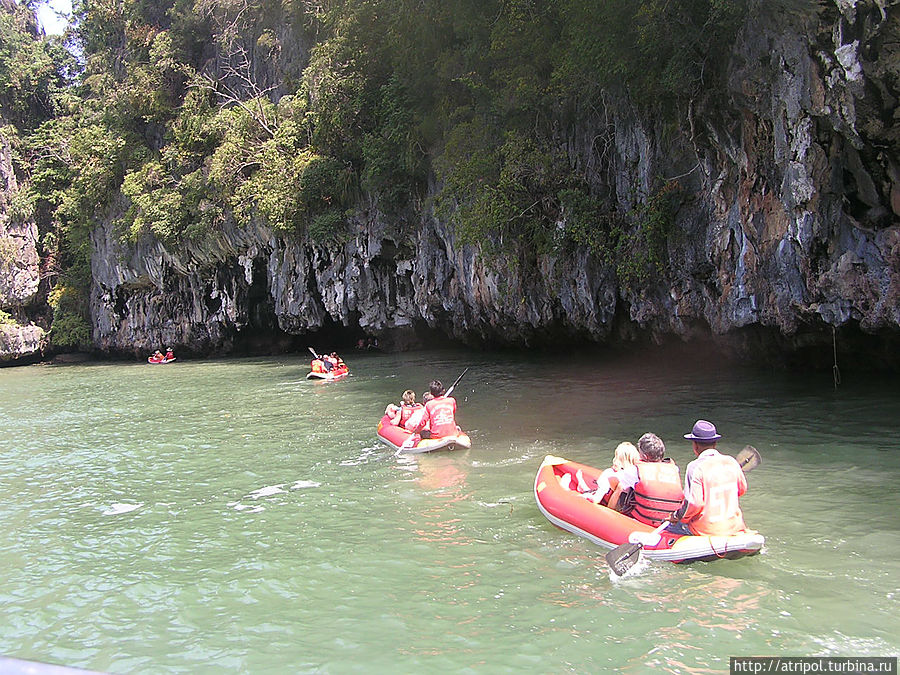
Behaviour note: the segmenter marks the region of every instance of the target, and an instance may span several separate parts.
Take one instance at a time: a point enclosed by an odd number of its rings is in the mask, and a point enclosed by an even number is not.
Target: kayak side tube
[[[343,369],[335,373],[334,371],[325,373],[312,371],[306,375],[306,379],[333,381],[341,379],[347,376],[349,373],[349,369]]]

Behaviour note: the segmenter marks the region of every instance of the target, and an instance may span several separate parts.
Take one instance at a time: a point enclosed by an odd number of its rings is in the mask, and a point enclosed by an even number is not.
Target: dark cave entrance
[[[360,339],[364,344],[377,344],[379,348],[387,351],[402,350],[421,344],[420,330],[412,329],[391,329],[384,331],[368,331],[360,328],[360,315],[354,312],[350,316],[346,326],[326,315],[321,327],[298,333],[288,333],[279,326],[272,297],[269,290],[265,258],[257,258],[253,264],[253,283],[246,289],[247,325],[235,333],[232,343],[232,353],[237,356],[266,355],[293,353],[308,354],[311,346],[318,353],[329,353],[333,351],[344,354],[356,349]]]
[[[233,340],[232,351],[234,355],[242,356],[255,355],[269,355],[287,353],[305,349],[299,336],[289,334],[280,328],[275,312],[274,302],[269,292],[265,258],[256,258],[253,263],[252,283],[246,291],[247,317],[247,325],[235,333]]]

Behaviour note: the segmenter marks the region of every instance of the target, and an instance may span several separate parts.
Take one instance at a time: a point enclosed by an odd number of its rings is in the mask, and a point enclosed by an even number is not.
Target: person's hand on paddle
[[[681,503],[681,504],[666,520],[669,522],[674,524],[679,522],[682,520],[687,509],[688,504],[686,500]]]

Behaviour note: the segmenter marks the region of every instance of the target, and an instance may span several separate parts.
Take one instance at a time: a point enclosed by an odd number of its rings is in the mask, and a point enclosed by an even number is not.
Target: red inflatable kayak
[[[148,363],[153,364],[164,364],[174,362],[176,359],[176,357],[172,357],[168,359],[162,358],[164,359],[155,359],[152,357],[148,357]]]
[[[417,443],[413,443],[413,434],[402,427],[392,424],[388,415],[384,415],[378,425],[376,432],[379,440],[395,450],[404,453],[421,453],[439,450],[467,449],[471,447],[471,442],[468,435],[461,431],[455,435],[438,438],[421,439]]]
[[[306,377],[307,379],[326,380],[332,381],[341,379],[345,377],[349,374],[349,369],[343,362],[338,365],[332,366],[331,370],[327,370],[320,359],[314,359],[311,363],[311,370]]]
[[[654,528],[605,506],[593,503],[579,489],[576,473],[581,470],[583,479],[589,485],[595,485],[601,470],[587,465],[548,455],[543,461],[535,478],[534,493],[539,509],[551,523],[603,547],[612,549],[623,544],[633,543],[644,534],[648,540],[643,547],[643,555],[648,558],[679,563],[710,560],[722,558],[734,559],[759,553],[765,542],[764,537],[751,529],[726,536],[679,535],[662,532],[657,542],[652,543]]]
[[[337,368],[330,372],[309,372],[306,377],[307,379],[324,380],[332,381],[341,379],[345,377],[349,374],[349,369],[345,368],[339,369]]]

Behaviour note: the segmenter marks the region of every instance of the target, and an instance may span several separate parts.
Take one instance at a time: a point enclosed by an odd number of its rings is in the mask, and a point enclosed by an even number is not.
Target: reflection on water
[[[438,452],[426,454],[395,455],[398,465],[406,467],[413,474],[415,485],[428,496],[428,501],[410,514],[410,525],[415,538],[441,549],[448,547],[466,546],[472,543],[471,537],[467,535],[459,517],[451,516],[455,503],[469,500],[472,496],[466,485],[466,471],[463,459],[468,451]],[[454,562],[445,558],[444,563],[454,567]]]
[[[451,671],[723,673],[731,655],[886,655],[900,650],[896,627],[900,550],[896,519],[900,495],[892,486],[900,474],[900,404],[894,382],[855,382],[851,372],[836,392],[830,379],[747,372],[681,355],[628,357],[444,352],[401,355],[364,355],[348,361],[353,375],[336,383],[306,382],[306,357],[177,363],[164,370],[131,363],[0,369],[0,573],[0,653],[112,672],[244,672]],[[683,469],[693,455],[683,436],[697,417],[711,418],[725,435],[721,449],[734,453],[749,442],[764,456],[742,501],[747,522],[767,536],[765,552],[749,559],[687,565],[642,561],[621,579],[612,574],[596,546],[552,526],[538,511],[532,493],[533,476],[546,453],[605,467],[616,444],[654,430]],[[457,389],[460,423],[474,440],[472,450],[399,456],[375,441],[375,426],[385,405],[408,387],[420,392],[433,377],[450,383],[466,366],[472,367]]]
[[[453,500],[467,497],[461,493],[465,483],[467,473],[463,458],[467,454],[466,450],[457,452],[437,452],[433,454],[427,454],[416,458],[417,472],[416,481],[421,488],[427,491],[438,491],[443,495],[453,493]]]

